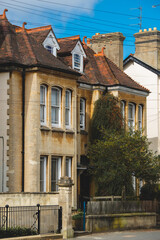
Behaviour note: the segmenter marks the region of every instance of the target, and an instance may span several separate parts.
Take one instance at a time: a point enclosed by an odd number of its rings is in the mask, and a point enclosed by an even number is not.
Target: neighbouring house
[[[60,51],[58,51],[58,56],[67,64],[71,67],[74,67],[73,62],[74,58],[78,59],[77,54],[79,54],[79,70],[83,68],[84,73],[78,80],[79,86],[78,84],[77,95],[78,105],[80,105],[80,124],[77,125],[80,126],[78,133],[78,142],[77,146],[78,156],[78,163],[80,167],[84,165],[87,150],[87,146],[89,139],[89,132],[90,120],[92,116],[94,108],[94,102],[103,94],[107,91],[112,93],[115,96],[119,98],[121,102],[122,114],[126,122],[127,128],[133,127],[132,128],[141,130],[143,127],[145,130],[146,108],[146,97],[149,93],[149,91],[134,81],[128,76],[109,59],[105,55],[103,47],[100,53],[95,53],[85,42],[85,36],[82,44],[78,35],[71,37],[57,39],[60,46]],[[78,196],[86,196],[86,194],[90,192],[90,195],[94,195],[94,186],[87,184],[88,178],[85,174],[85,172],[79,171],[78,178]],[[139,187],[136,188],[136,179],[134,179],[134,186],[137,191],[137,195],[139,192]],[[84,60],[83,66],[81,64],[83,58]],[[85,53],[86,57],[84,57],[84,51]],[[121,61],[123,64],[123,57]],[[79,50],[77,48],[79,45]],[[83,53],[82,49],[84,49]]]
[[[146,123],[147,129],[147,136],[151,144],[151,149],[159,154],[160,154],[160,107],[159,103],[160,99],[160,90],[159,86],[160,82],[160,48],[159,50],[160,44],[160,32],[155,27],[154,29],[148,28],[150,30],[144,29],[144,31],[140,30],[139,33],[134,34],[135,40],[135,54],[130,54],[124,61],[124,72],[134,79],[140,84],[150,90],[150,94],[147,98],[147,109],[146,107],[147,113]]]
[[[148,90],[134,81],[104,55],[103,48],[101,52],[95,53],[85,42],[84,38],[82,43],[79,36],[57,39],[51,27],[52,26],[41,27],[30,29],[25,28],[26,23],[21,27],[13,25],[9,22],[6,16],[6,9],[2,15],[0,15],[0,90],[1,95],[0,108],[0,139],[5,141],[0,144],[1,149],[0,162],[0,192],[50,192],[58,194],[57,180],[62,176],[66,176],[71,177],[74,183],[72,194],[72,204],[73,208],[77,208],[77,204],[82,196],[89,194],[94,194],[94,188],[89,185],[85,172],[87,165],[87,148],[89,140],[89,127],[94,108],[94,102],[103,94],[108,91],[118,97],[121,101],[122,111],[127,126],[137,129],[145,129],[146,117],[146,97],[150,94]]]

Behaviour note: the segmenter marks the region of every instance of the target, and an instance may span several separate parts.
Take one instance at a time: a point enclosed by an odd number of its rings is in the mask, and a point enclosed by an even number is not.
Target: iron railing
[[[62,228],[62,208],[57,205],[45,205],[41,206],[40,204],[37,204],[37,206],[25,206],[9,207],[11,206],[7,205],[4,207],[0,207],[0,228],[2,228],[6,230],[6,232],[9,228],[22,227],[29,228],[33,230],[39,234],[42,233],[60,233],[60,232]]]

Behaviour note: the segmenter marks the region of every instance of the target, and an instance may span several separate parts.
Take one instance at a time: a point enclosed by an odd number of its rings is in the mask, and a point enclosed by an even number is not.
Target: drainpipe
[[[22,192],[24,192],[24,170],[25,165],[24,163],[25,157],[24,153],[25,155],[25,150],[24,152],[25,148],[25,70],[23,67],[22,76]]]
[[[2,192],[4,192],[4,138],[5,137],[1,136],[0,137],[2,139],[3,147],[2,145],[3,149],[2,162]]]

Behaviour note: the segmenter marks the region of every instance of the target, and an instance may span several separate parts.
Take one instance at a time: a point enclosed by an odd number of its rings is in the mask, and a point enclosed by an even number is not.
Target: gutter
[[[24,165],[25,155],[25,70],[23,67],[22,76],[22,192],[24,192],[24,169],[25,165],[24,167],[25,163]]]

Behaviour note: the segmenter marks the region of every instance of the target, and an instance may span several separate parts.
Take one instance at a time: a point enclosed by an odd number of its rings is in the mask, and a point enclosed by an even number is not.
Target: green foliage
[[[14,237],[25,236],[33,235],[37,235],[37,232],[33,230],[32,230],[29,228],[20,227],[17,227],[13,228],[8,228],[7,231],[5,229],[1,228],[0,229],[0,238]]]
[[[91,142],[89,149],[88,156],[90,160],[90,173],[94,176],[98,195],[121,195],[123,190],[128,195],[133,195],[132,176],[134,176],[137,178],[145,180],[147,183],[151,182],[156,182],[159,177],[160,166],[160,162],[159,157],[154,154],[149,149],[149,143],[147,138],[139,131],[132,132],[134,131],[125,132],[125,130],[123,127],[123,121],[119,104],[118,99],[108,93],[95,102],[95,109],[93,114],[91,130],[92,131]]]
[[[83,213],[81,209],[77,209],[79,210],[72,216],[73,221],[74,220],[82,219],[83,217]]]
[[[123,125],[122,122],[122,117],[120,108],[118,103],[118,99],[111,94],[109,93],[107,93],[107,94],[103,96],[95,102],[95,106],[91,124],[91,141],[95,140],[96,139],[100,139],[102,135],[101,134],[101,128],[108,129],[108,131],[116,130],[117,131],[121,130]]]
[[[160,185],[158,184],[156,184],[146,183],[141,189],[140,199],[143,200],[151,200],[158,199],[156,200],[160,201]]]

